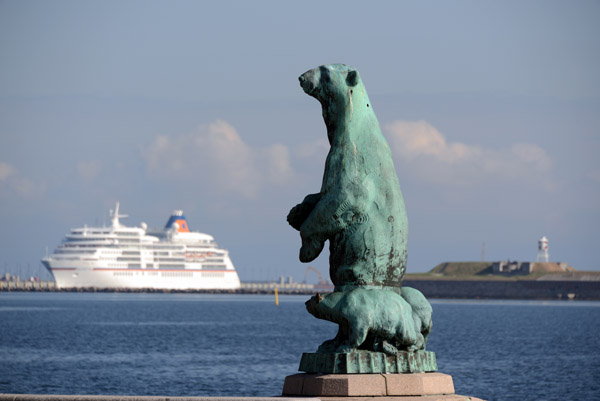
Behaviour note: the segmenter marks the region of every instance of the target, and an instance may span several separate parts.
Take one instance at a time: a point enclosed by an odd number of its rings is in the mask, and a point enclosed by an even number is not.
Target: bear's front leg
[[[302,225],[314,208],[320,199],[321,197],[321,193],[307,195],[302,202],[291,209],[287,217],[287,220],[290,225],[297,230],[300,230],[301,225]]]
[[[319,255],[323,248],[325,241],[331,238],[331,236],[343,229],[343,225],[340,225],[339,216],[334,216],[343,200],[338,196],[333,196],[323,195],[314,207],[312,211],[300,227],[300,231],[302,242],[302,247],[300,251],[300,260],[305,263],[313,260]]]
[[[353,320],[349,320],[349,342],[350,346],[354,349],[358,349],[358,347],[364,343],[367,337],[370,328],[367,319],[363,319],[359,316],[353,316]]]
[[[301,262],[306,263],[311,261],[317,258],[323,249],[325,242],[326,238],[322,239],[317,236],[305,236],[301,230],[302,246],[300,250],[299,258]]]

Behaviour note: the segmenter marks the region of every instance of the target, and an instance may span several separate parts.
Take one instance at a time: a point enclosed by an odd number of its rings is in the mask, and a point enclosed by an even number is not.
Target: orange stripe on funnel
[[[174,222],[178,224],[178,232],[189,232],[189,227],[187,221],[184,219],[179,219]]]

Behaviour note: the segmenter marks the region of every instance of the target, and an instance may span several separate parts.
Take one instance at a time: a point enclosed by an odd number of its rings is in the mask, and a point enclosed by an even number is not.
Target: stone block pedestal
[[[483,401],[477,398],[463,396],[455,394],[452,377],[442,373],[413,373],[391,374],[311,374],[301,373],[286,377],[282,396],[293,396],[316,397],[323,400],[338,401],[349,401],[353,399],[359,400],[364,397],[384,397],[380,401],[432,401],[436,400],[443,401],[457,401],[462,400]]]

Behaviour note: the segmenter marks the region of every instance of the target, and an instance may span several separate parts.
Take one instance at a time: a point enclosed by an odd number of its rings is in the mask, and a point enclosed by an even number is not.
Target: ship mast
[[[112,227],[113,229],[118,228],[120,227],[119,218],[126,218],[129,216],[124,214],[119,214],[119,202],[116,202],[116,206],[114,211],[111,210],[111,219]]]

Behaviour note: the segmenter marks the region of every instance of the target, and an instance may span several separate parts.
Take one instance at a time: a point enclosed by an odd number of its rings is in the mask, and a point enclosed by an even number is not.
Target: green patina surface
[[[337,323],[339,327],[336,337],[321,344],[317,354],[305,354],[303,362],[306,372],[334,372],[342,364],[346,373],[377,372],[431,371],[436,369],[434,355],[423,351],[431,328],[431,305],[420,292],[412,288],[402,288],[402,280],[406,269],[407,247],[407,218],[403,199],[389,147],[382,133],[365,88],[358,73],[354,68],[341,64],[321,66],[306,72],[299,79],[303,90],[321,103],[330,148],[326,161],[320,192],[306,196],[302,202],[291,209],[287,217],[289,224],[300,232],[302,244],[299,257],[302,262],[309,262],[318,257],[328,240],[330,248],[330,276],[335,288],[333,293],[315,296],[306,303],[308,311],[317,317]]]
[[[437,371],[437,365],[435,353],[427,351],[421,351],[411,352],[401,351],[394,355],[388,355],[384,353],[365,351],[356,351],[351,353],[331,353],[327,354],[319,353],[304,353],[301,360],[299,370],[308,373],[352,374],[369,373],[412,373],[433,372]]]

